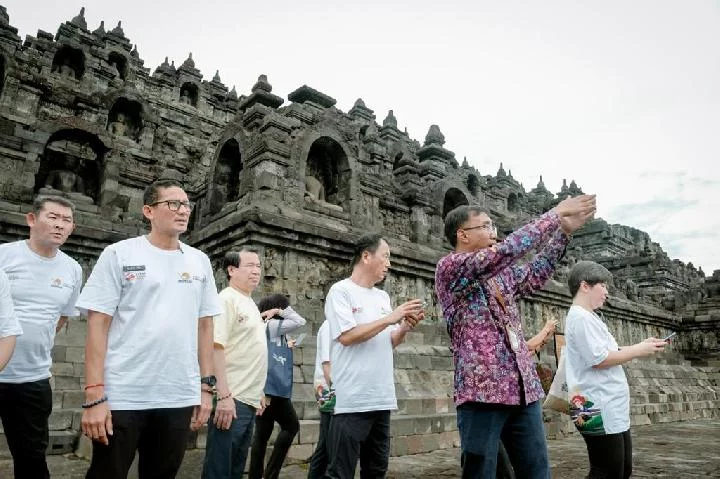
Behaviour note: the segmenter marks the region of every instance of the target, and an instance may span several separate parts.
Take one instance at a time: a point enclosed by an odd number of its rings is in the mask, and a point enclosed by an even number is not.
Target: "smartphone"
[[[674,332],[672,333],[664,338],[662,340],[667,342],[671,340],[677,333],[678,332]]]
[[[295,340],[295,347],[300,346],[306,336],[306,333],[301,333]]]

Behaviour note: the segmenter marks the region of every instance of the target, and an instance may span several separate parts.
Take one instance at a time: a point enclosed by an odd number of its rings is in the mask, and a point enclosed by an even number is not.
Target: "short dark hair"
[[[261,299],[258,303],[258,309],[262,312],[270,310],[276,308],[283,310],[290,305],[289,299],[284,294],[272,294]]]
[[[485,210],[477,206],[461,205],[450,211],[446,216],[444,222],[444,235],[454,249],[457,245],[457,231],[471,216],[476,216],[483,213],[487,214]]]
[[[75,207],[74,203],[64,197],[52,195],[39,195],[34,199],[32,207],[32,213],[38,215],[44,208],[46,203],[55,203],[60,205],[64,207],[70,208],[74,216],[75,211]]]
[[[231,278],[228,272],[228,266],[239,267],[241,262],[240,254],[243,252],[247,252],[254,253],[259,255],[259,252],[256,248],[248,246],[242,246],[239,250],[235,250],[229,251],[224,255],[223,262],[223,269],[225,272],[227,279]]]
[[[184,189],[183,185],[179,181],[172,179],[162,179],[154,182],[147,186],[143,194],[143,205],[150,205],[158,201],[159,196],[159,190],[165,188],[176,187]]]
[[[382,234],[378,233],[362,235],[354,244],[353,250],[352,265],[353,266],[357,265],[360,261],[364,252],[366,251],[372,254],[376,252],[383,238]]]
[[[584,282],[591,286],[601,283],[610,284],[612,280],[612,273],[605,267],[595,262],[586,260],[580,261],[570,270],[567,281],[571,296],[574,298],[576,296],[582,282]]]

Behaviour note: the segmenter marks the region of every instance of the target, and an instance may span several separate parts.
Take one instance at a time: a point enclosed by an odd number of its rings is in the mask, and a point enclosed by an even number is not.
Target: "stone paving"
[[[681,479],[720,477],[720,420],[710,420],[633,427],[634,455],[634,477],[653,477]],[[430,453],[391,458],[388,479],[452,478],[460,477],[459,465],[459,453],[457,449],[449,449]],[[586,477],[587,472],[587,458],[583,441],[577,434],[562,439],[548,441],[554,479],[570,479]],[[52,478],[57,479],[75,479],[83,477],[88,465],[88,461],[69,456],[49,456]],[[190,450],[186,455],[179,479],[199,479],[204,450]],[[298,479],[306,477],[306,465],[301,464],[284,467],[281,478]],[[0,463],[0,477],[11,477],[11,462],[3,459]],[[137,477],[132,473],[131,478]]]

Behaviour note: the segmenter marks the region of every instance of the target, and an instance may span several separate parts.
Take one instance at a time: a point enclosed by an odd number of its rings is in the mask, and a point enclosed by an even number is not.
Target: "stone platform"
[[[720,477],[720,419],[676,423],[665,423],[633,427],[634,459],[634,477],[683,479]],[[458,449],[446,449],[427,453],[390,458],[389,479],[452,478],[460,477]],[[553,475],[553,479],[572,479],[586,477],[588,464],[585,446],[580,435],[574,434],[562,439],[548,441]],[[89,463],[72,455],[55,455],[48,457],[52,478],[57,479],[78,479],[83,477]],[[179,479],[199,479],[204,454],[204,450],[196,449],[187,451]],[[305,463],[284,467],[281,477],[289,479],[305,478],[307,473]],[[11,460],[0,460],[0,477],[12,477]]]

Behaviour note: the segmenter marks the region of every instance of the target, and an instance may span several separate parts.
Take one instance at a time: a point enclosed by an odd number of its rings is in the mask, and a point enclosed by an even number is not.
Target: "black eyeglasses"
[[[188,211],[192,211],[195,203],[190,202],[186,202],[178,200],[163,200],[165,201],[160,201],[147,205],[150,206],[156,206],[164,203],[167,204],[169,210],[175,212],[179,211],[182,206],[187,207]]]

